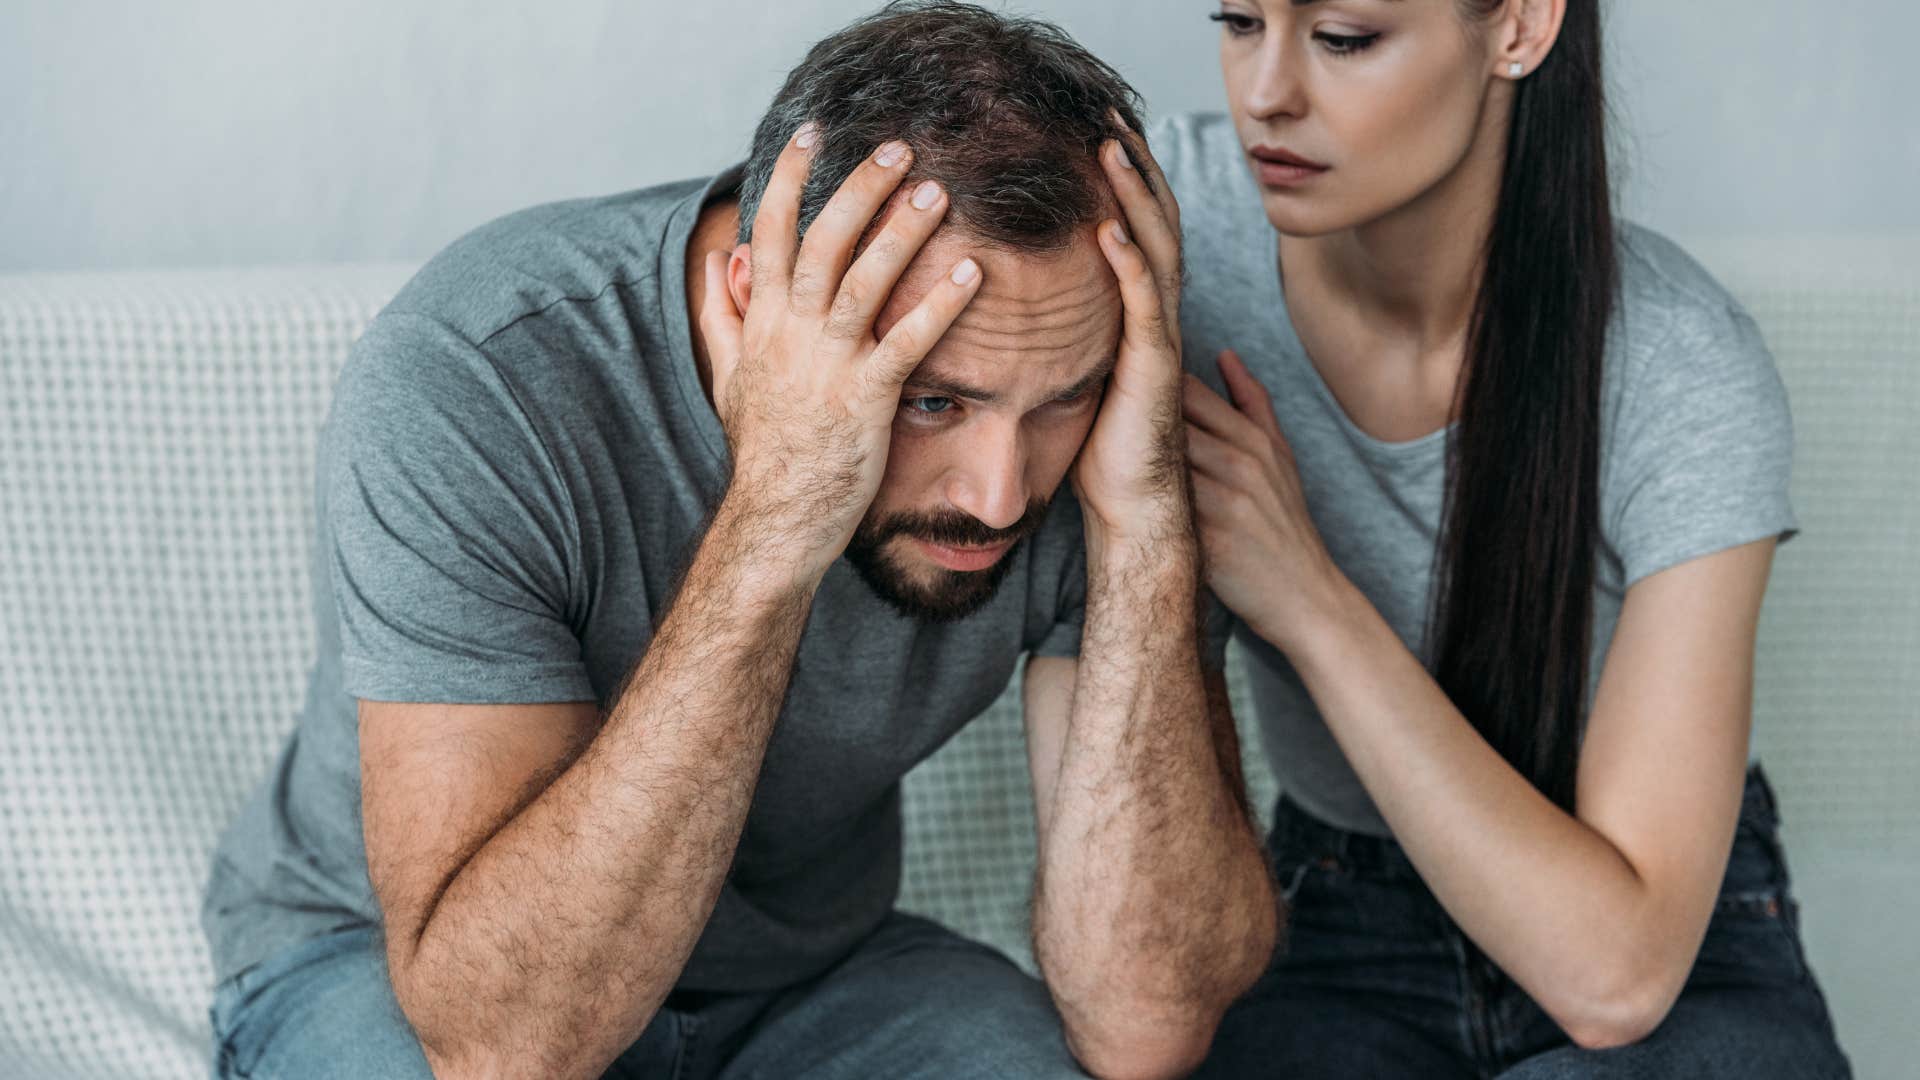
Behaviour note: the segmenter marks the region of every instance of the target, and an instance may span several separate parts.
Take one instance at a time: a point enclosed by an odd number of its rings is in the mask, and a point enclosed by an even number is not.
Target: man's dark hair
[[[1049,252],[1067,247],[1076,228],[1118,213],[1097,157],[1104,140],[1118,136],[1108,110],[1116,111],[1135,132],[1143,131],[1138,94],[1116,72],[1051,23],[999,14],[952,0],[897,0],[816,44],[790,74],[757,128],[739,191],[740,241],[745,242],[777,158],[802,124],[810,119],[820,127],[811,172],[802,196],[798,226],[803,233],[847,176],[884,141],[900,138],[915,154],[903,189],[930,178],[944,185],[950,198],[946,222],[983,241],[1022,251]]]

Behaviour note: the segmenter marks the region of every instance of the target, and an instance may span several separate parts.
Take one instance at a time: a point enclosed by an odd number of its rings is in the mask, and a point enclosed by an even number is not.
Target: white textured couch
[[[0,277],[0,1078],[204,1077],[210,970],[195,916],[214,835],[263,771],[296,714],[312,647],[307,580],[313,440],[336,369],[358,330],[410,272],[402,266]],[[1752,308],[1781,359],[1800,432],[1794,492],[1806,534],[1782,551],[1764,619],[1758,691],[1758,742],[1781,794],[1810,950],[1861,1076],[1915,1076],[1913,1011],[1920,991],[1920,581],[1920,237],[1719,240],[1691,245]],[[910,779],[906,902],[1023,955],[1024,888],[1034,849],[1017,714],[1004,700]],[[1268,805],[1272,786],[1255,761],[1256,796]]]

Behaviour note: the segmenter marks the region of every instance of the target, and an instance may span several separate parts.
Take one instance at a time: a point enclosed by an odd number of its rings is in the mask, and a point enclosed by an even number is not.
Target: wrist
[[[833,547],[818,519],[805,521],[788,506],[773,505],[731,486],[716,511],[701,544],[701,562],[732,579],[745,601],[761,599],[778,604],[797,595],[810,596],[846,543],[844,539]]]
[[[1252,632],[1277,647],[1303,675],[1309,669],[1323,669],[1337,664],[1340,657],[1351,654],[1356,644],[1380,617],[1369,599],[1343,574],[1336,571],[1310,588],[1302,589],[1269,608],[1267,612],[1244,618]]]
[[[1134,503],[1122,509],[1106,512],[1082,498],[1085,538],[1091,555],[1097,551],[1119,558],[1141,553],[1164,552],[1174,548],[1197,549],[1192,511],[1183,489],[1161,498]]]

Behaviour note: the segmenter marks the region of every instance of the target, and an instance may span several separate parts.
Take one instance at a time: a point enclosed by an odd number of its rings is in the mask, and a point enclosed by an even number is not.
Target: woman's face
[[[1491,108],[1510,108],[1510,83],[1493,75],[1499,62],[1493,24],[1472,23],[1455,0],[1221,0],[1221,60],[1232,116],[1272,224],[1288,236],[1313,236],[1358,227],[1406,207],[1454,173],[1487,140],[1482,137]]]

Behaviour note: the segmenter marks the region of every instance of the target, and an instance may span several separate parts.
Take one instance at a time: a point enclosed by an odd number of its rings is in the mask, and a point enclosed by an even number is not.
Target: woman
[[[1611,219],[1596,0],[1225,0],[1217,14],[1230,115],[1176,118],[1150,139],[1181,205],[1189,279],[1181,319],[1190,367],[1219,367],[1189,381],[1186,402],[1196,509],[1212,588],[1237,618],[1265,746],[1285,790],[1270,843],[1292,922],[1288,946],[1222,1025],[1205,1073],[1223,1076],[1845,1076],[1848,1070],[1799,942],[1770,790],[1748,757],[1754,634],[1775,545],[1797,531],[1786,496],[1792,432],[1781,380],[1750,318],[1701,268],[1665,239]]]

